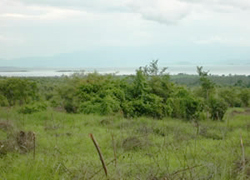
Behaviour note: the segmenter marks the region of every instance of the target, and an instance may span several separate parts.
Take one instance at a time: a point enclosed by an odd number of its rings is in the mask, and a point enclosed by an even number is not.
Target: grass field
[[[158,120],[146,118],[130,119],[124,119],[118,115],[106,117],[102,116],[75,114],[68,114],[51,110],[31,114],[27,115],[19,114],[17,108],[8,109],[0,108],[0,179],[14,180],[17,179],[25,180],[76,179],[106,179],[97,151],[89,136],[92,132],[100,147],[108,170],[108,175],[107,179],[139,179],[143,180],[148,179],[152,180],[163,179],[243,179],[250,179],[250,111],[247,109],[230,109],[227,113],[222,122],[212,121],[209,120],[196,123],[177,119],[168,119]],[[35,153],[33,146],[33,131],[35,134]]]

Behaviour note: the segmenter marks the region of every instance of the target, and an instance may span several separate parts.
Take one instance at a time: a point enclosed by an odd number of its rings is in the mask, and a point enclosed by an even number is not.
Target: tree
[[[147,78],[144,71],[143,72],[142,68],[138,68],[140,69],[136,70],[136,75],[133,82],[133,92],[134,98],[137,98],[142,96],[146,93],[149,92],[149,88]]]
[[[214,83],[210,80],[209,80],[207,76],[209,71],[203,71],[203,67],[201,66],[202,67],[197,67],[197,71],[200,78],[201,86],[202,88],[203,96],[205,99],[205,109],[207,112],[207,119],[209,115],[208,113],[210,113],[210,118],[214,119],[215,120],[222,120],[227,109],[227,105],[226,102],[221,99],[217,98],[216,99],[214,94],[213,96],[212,93],[215,87]]]
[[[165,72],[167,69],[167,67],[164,67],[160,70],[158,66],[158,59],[156,60],[152,60],[149,65],[149,66],[147,65],[143,67],[143,70],[146,75],[153,76],[159,76],[165,74]]]
[[[197,70],[198,74],[200,78],[200,80],[199,78],[201,84],[203,95],[207,101],[211,93],[214,89],[215,85],[214,84],[211,80],[209,80],[207,76],[208,76],[209,71],[203,71],[203,67],[201,66],[199,67],[198,65]]]
[[[148,84],[150,88],[150,92],[159,96],[164,99],[163,100],[165,103],[170,96],[172,92],[173,87],[173,83],[170,82],[170,77],[168,73],[166,73],[167,67],[163,67],[161,70],[158,66],[158,60],[153,60],[150,64],[149,66],[145,66],[143,69],[145,74],[147,75],[148,83]]]

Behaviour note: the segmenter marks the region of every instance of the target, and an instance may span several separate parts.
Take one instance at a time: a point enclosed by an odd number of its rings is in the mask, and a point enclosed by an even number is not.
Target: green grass
[[[108,168],[109,179],[226,179],[246,179],[250,177],[250,114],[244,113],[244,109],[230,109],[222,122],[210,121],[211,120],[199,122],[199,126],[193,122],[189,122],[177,119],[170,119],[156,120],[147,118],[129,119],[125,119],[119,116],[102,116],[75,114],[68,114],[51,110],[26,115],[18,114],[16,108],[10,109],[0,108],[0,122],[4,122],[8,121],[12,125],[12,129],[7,131],[0,128],[0,141],[8,140],[10,134],[14,135],[21,130],[26,132],[31,131],[36,132],[36,156],[34,160],[33,155],[33,151],[23,154],[19,153],[19,150],[8,151],[7,154],[0,154],[0,179],[6,179],[10,180],[21,179],[31,180],[38,179],[44,180],[53,179],[106,179],[96,150],[89,136],[89,132],[93,134],[98,142]],[[245,170],[242,170],[242,150],[240,142],[241,135],[244,143],[245,159],[246,159]],[[113,134],[117,157],[117,164],[115,167],[112,139]],[[233,111],[241,112],[232,114]]]

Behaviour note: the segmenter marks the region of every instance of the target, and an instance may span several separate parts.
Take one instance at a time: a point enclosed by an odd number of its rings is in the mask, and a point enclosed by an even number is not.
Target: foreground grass
[[[18,114],[16,109],[8,109],[2,108],[0,111],[0,122],[11,124],[11,129],[6,130],[0,127],[0,140],[7,141],[11,139],[10,136],[17,133],[21,130],[26,132],[31,131],[36,132],[36,149],[35,160],[33,156],[33,151],[26,153],[20,153],[19,149],[14,149],[5,153],[0,153],[0,179],[24,179],[28,180],[39,179],[43,180],[52,179],[106,179],[96,150],[89,136],[89,132],[93,134],[98,142],[107,165],[109,179],[226,179],[250,179],[250,114],[242,109],[231,109],[225,117],[223,122],[207,121],[203,121],[198,123],[184,121],[177,119],[169,119],[157,120],[145,118],[131,119],[127,119],[117,116],[111,116],[107,117],[90,115],[67,114],[50,110],[28,115],[24,115]],[[241,144],[241,138],[243,141],[243,147]],[[115,151],[117,157],[113,156]]]

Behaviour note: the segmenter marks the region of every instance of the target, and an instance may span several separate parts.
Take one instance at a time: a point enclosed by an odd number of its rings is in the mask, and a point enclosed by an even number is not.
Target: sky
[[[128,67],[144,65],[154,59],[158,59],[161,65],[182,64],[200,65],[205,64],[250,64],[250,0],[244,0],[0,0],[0,66],[31,66],[36,67],[40,66],[67,67]]]

